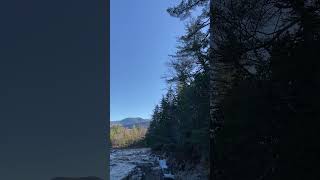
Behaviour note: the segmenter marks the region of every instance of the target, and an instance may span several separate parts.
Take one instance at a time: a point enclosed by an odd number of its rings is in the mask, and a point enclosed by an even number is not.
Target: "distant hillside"
[[[139,127],[137,126],[141,127],[148,128],[150,123],[150,120],[149,119],[145,119],[138,117],[136,118],[126,118],[122,120],[118,121],[112,121],[110,122],[110,126],[117,125],[117,124],[127,128],[132,128],[134,126]]]

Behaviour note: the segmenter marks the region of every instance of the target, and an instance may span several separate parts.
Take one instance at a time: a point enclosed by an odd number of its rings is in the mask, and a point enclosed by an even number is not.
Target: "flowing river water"
[[[150,148],[138,148],[134,149],[111,149],[110,158],[110,179],[113,180],[162,180],[166,179],[187,180],[207,180],[207,175],[208,173],[205,168],[201,166],[197,166],[194,168],[185,168],[185,170],[179,171],[175,171],[173,176],[171,173],[171,169],[168,168],[166,164],[166,160],[157,156],[151,152]],[[165,166],[167,169],[164,170]],[[184,164],[187,166],[189,164]]]
[[[155,174],[157,172],[157,161],[156,157],[152,154],[150,149],[148,148],[139,148],[135,149],[112,149],[110,155],[110,178],[111,180],[134,179],[147,179],[144,177],[149,176],[160,176],[160,174]],[[152,179],[160,179],[160,177],[152,177]],[[146,175],[146,169],[150,169],[148,170]],[[153,175],[149,174],[153,172]]]

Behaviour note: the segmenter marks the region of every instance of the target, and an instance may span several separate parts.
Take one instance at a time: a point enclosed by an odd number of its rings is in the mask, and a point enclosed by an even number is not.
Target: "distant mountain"
[[[150,119],[145,119],[138,117],[136,118],[126,118],[122,120],[118,121],[112,121],[110,122],[110,126],[116,125],[120,125],[127,128],[132,128],[134,126],[139,127],[137,126],[141,127],[148,128],[150,123]]]

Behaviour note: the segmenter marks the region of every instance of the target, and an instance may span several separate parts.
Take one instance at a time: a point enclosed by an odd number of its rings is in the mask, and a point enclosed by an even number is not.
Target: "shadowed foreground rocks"
[[[103,179],[96,177],[90,176],[88,177],[56,177],[50,180],[103,180]]]
[[[154,164],[150,163],[139,163],[135,169],[126,177],[122,180],[160,180],[164,179],[162,177],[161,171],[159,167],[155,167]]]

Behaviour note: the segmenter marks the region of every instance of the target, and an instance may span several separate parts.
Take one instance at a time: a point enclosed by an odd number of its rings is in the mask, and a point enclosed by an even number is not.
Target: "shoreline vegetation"
[[[147,128],[138,126],[134,126],[131,128],[124,127],[120,125],[112,125],[110,128],[110,137],[111,147],[114,149],[125,149],[142,147],[146,147],[145,140],[144,142],[145,135],[147,131]]]
[[[112,155],[115,156],[119,155],[118,159],[126,159],[125,154],[130,151],[153,147],[149,144],[148,144],[145,138],[148,131],[146,127],[132,126],[132,128],[125,127],[117,124],[110,127],[110,137],[112,144],[111,150],[116,154]],[[176,152],[174,151],[171,152],[165,149],[152,148],[150,156],[154,156],[165,160],[166,158],[168,165],[168,169],[172,172],[176,179],[182,179],[186,176],[196,179],[200,179],[203,180],[207,179],[208,169],[208,165],[203,161],[190,161],[188,160],[184,161],[176,157]],[[127,179],[131,179],[136,176],[157,178],[160,178],[164,175],[157,169],[153,169],[145,166],[147,162],[141,163],[139,159],[136,163],[136,168],[133,168],[129,176],[128,174]],[[124,152],[122,153],[115,153],[117,152]]]

